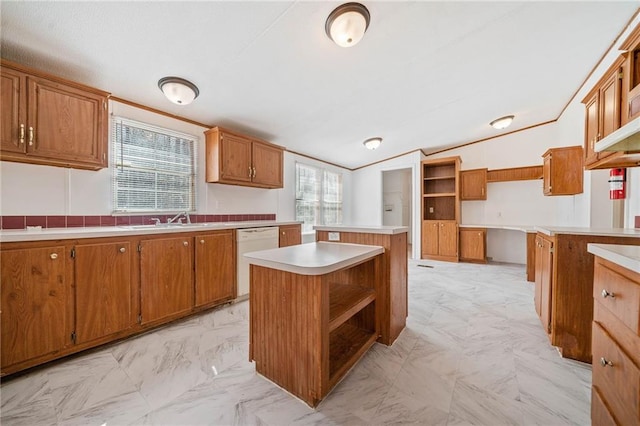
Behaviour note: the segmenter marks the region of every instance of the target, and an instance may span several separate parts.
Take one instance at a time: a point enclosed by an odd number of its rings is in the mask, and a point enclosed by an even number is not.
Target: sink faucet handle
[[[162,221],[158,218],[154,218],[156,217],[152,218],[149,220],[154,221],[155,221],[155,225],[159,225],[161,222]]]

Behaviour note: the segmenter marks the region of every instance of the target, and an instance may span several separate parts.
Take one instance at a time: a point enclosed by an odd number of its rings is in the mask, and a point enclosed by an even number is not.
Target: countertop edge
[[[535,226],[535,230],[549,236],[564,235],[581,235],[604,236],[619,237],[640,238],[640,229],[630,228],[597,228],[575,227],[565,227],[543,226]]]
[[[611,244],[599,244],[589,243],[587,247],[587,251],[592,254],[607,260],[636,273],[640,273],[640,246],[617,245]]]
[[[360,226],[338,225],[328,226],[326,225],[322,226],[314,226],[314,231],[342,232],[364,233],[381,234],[386,234],[391,235],[403,233],[408,233],[409,228],[406,226]]]
[[[223,223],[213,222],[171,227],[156,227],[152,225],[142,228],[134,228],[134,225],[95,227],[61,228],[47,228],[40,230],[0,230],[0,243],[27,242],[58,240],[69,240],[95,238],[122,237],[152,235],[180,233],[189,233],[239,229],[290,225],[303,223],[299,221],[251,221],[249,222],[235,222]]]

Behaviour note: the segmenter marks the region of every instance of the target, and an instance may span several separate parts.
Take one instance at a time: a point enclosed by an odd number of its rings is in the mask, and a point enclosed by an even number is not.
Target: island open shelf
[[[317,405],[374,343],[379,338],[376,297],[376,289],[381,276],[383,247],[362,245],[320,242],[250,253],[245,255],[251,264],[250,281],[250,359],[256,362],[256,371],[313,407]]]

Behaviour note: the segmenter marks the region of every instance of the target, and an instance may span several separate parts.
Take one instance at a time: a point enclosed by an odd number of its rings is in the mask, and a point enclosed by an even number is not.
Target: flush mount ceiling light
[[[503,129],[508,127],[512,122],[514,118],[514,115],[509,115],[507,116],[501,117],[492,121],[490,124],[493,128],[498,129]]]
[[[331,39],[339,46],[344,47],[351,47],[358,43],[363,37],[369,25],[370,20],[370,16],[369,12],[365,6],[359,3],[352,2],[344,4],[334,9],[326,20],[325,29],[327,35]]]
[[[186,105],[192,102],[199,94],[199,89],[192,83],[187,80],[177,77],[164,77],[158,81],[158,86],[167,98],[172,102],[179,105]]]
[[[374,150],[378,148],[382,142],[382,138],[380,137],[375,137],[365,140],[363,143],[366,148],[370,150]]]

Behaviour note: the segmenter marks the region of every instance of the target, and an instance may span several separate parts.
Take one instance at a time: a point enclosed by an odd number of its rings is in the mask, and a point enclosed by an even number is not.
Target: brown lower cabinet
[[[537,236],[534,303],[543,327],[548,334],[552,345],[558,348],[562,356],[588,363],[592,363],[592,323],[594,316],[593,294],[594,290],[594,256],[587,251],[587,243],[640,245],[640,237],[590,234],[568,234],[558,233],[552,236],[539,232]]]
[[[460,228],[459,233],[460,256],[460,260],[465,262],[486,263],[486,228]]]
[[[437,260],[458,261],[458,225],[456,221],[436,221],[424,220],[422,226],[422,258]]]
[[[284,247],[293,245],[297,245],[302,243],[301,232],[301,224],[293,224],[291,225],[279,225],[279,247]]]
[[[595,257],[593,297],[594,307],[593,336],[592,397],[591,417],[593,426],[610,425],[640,425],[640,274],[602,258]]]
[[[232,300],[235,296],[236,278],[235,270],[234,229],[205,232],[190,232],[144,236],[113,237],[49,241],[3,243],[0,251],[1,297],[0,327],[1,331],[1,376],[8,375],[74,353],[144,331],[150,328]]]

